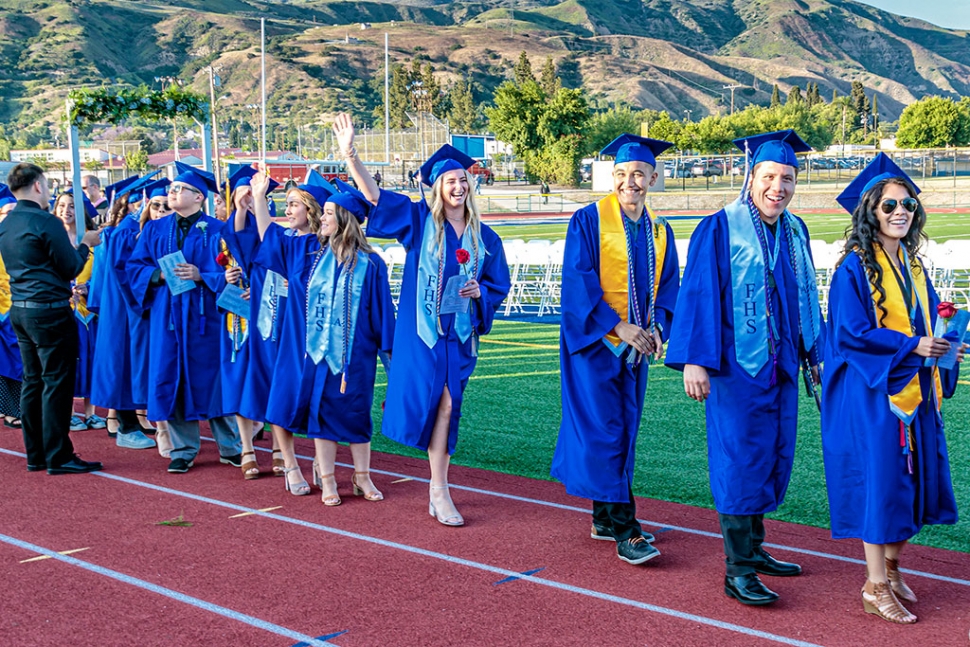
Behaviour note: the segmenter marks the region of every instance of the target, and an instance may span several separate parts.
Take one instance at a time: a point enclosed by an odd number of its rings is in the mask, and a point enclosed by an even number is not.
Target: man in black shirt
[[[9,275],[12,302],[10,318],[17,337],[23,362],[23,378],[21,398],[23,432],[28,471],[47,470],[48,474],[83,473],[102,469],[102,463],[82,461],[75,453],[69,435],[79,341],[73,312],[69,304],[72,293],[71,282],[83,269],[91,248],[101,243],[98,231],[87,231],[78,247],[74,250],[62,222],[43,208],[49,203],[49,188],[42,169],[30,163],[20,163],[8,175],[8,186],[19,202],[0,224],[0,252]]]

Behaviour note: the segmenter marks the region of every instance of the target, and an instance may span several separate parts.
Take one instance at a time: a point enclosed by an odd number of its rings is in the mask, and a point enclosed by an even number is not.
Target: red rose
[[[230,265],[230,259],[228,255],[224,252],[220,252],[216,259],[217,264],[225,268]]]
[[[459,264],[463,265],[470,261],[470,255],[468,251],[462,248],[456,249],[456,259]]]
[[[940,302],[937,308],[938,315],[944,319],[948,319],[952,317],[956,314],[957,310],[953,302]]]

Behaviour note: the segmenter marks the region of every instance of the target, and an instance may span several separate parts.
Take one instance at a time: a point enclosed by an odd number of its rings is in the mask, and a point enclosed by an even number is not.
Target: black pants
[[[728,515],[719,513],[719,520],[724,543],[724,548],[726,556],[726,575],[733,577],[755,572],[755,567],[762,559],[761,554],[761,547],[765,538],[765,530],[763,522],[763,515]]]
[[[28,465],[59,467],[73,458],[74,450],[69,435],[70,420],[73,410],[73,399],[79,343],[73,311],[68,307],[53,309],[31,309],[14,306],[10,311],[10,320],[17,336],[23,364],[23,378],[21,396],[22,427]]]
[[[630,499],[629,503],[622,503],[593,501],[593,524],[611,530],[618,542],[633,538],[642,535],[642,529],[636,518],[636,507],[631,486],[629,495]]]

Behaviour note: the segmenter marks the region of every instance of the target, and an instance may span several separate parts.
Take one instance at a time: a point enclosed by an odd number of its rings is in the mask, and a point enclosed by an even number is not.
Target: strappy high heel
[[[892,559],[887,557],[885,560],[887,576],[893,592],[900,601],[910,604],[914,604],[918,601],[915,594],[905,582],[899,570],[899,563],[897,559]]]
[[[355,472],[352,478],[353,492],[355,496],[363,496],[366,501],[380,501],[384,499],[383,495],[376,487],[372,490],[366,491],[358,485],[357,480],[358,475],[362,476],[367,476],[369,481],[369,472]]]
[[[313,466],[314,480],[315,484],[321,489],[321,500],[323,504],[329,507],[339,506],[342,502],[339,496],[337,484],[334,473],[326,474],[319,473],[318,466],[315,460]],[[329,479],[332,484],[332,490],[329,494],[324,490],[323,485],[324,479]]]
[[[260,475],[259,466],[255,459],[255,452],[252,451],[242,453],[243,461],[241,467],[242,472],[245,480],[251,480],[258,479]],[[251,460],[246,459],[247,456],[252,456]]]
[[[310,486],[301,473],[301,481],[295,484],[291,484],[289,479],[288,474],[295,471],[299,472],[300,469],[298,465],[291,468],[284,468],[284,484],[285,490],[295,496],[304,496],[310,494],[311,490]]]
[[[436,508],[433,498],[433,490],[449,490],[449,485],[439,486],[431,485],[429,495],[429,514],[437,520],[440,524],[452,527],[464,526],[464,518],[455,510],[454,514],[446,516],[441,515]],[[450,494],[448,496],[450,500]]]
[[[865,612],[878,616],[890,622],[900,624],[912,624],[917,621],[917,617],[906,609],[898,600],[888,582],[873,582],[868,579],[862,591],[862,598]]]

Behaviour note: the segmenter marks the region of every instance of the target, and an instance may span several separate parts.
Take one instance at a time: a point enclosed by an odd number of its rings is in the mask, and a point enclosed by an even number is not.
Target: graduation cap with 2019
[[[600,156],[614,156],[614,165],[629,162],[642,162],[656,168],[656,157],[673,146],[673,143],[663,140],[647,138],[625,133],[616,138],[600,151]]]
[[[852,214],[865,194],[879,182],[883,180],[896,177],[905,179],[912,185],[917,195],[921,192],[908,175],[885,153],[879,153],[846,187],[836,200],[848,213]]]

